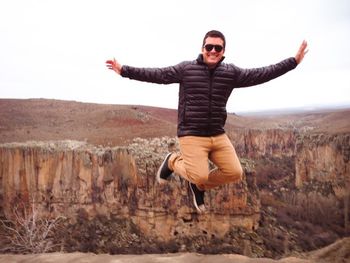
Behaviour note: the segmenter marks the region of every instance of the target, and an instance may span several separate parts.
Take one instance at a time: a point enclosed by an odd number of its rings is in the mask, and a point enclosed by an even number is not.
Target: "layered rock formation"
[[[301,187],[306,182],[316,181],[325,182],[332,182],[333,184],[343,188],[347,187],[349,190],[350,184],[350,134],[344,134],[328,135],[326,134],[305,134],[297,136],[296,147],[295,153],[296,157],[296,186]]]
[[[231,138],[239,155],[245,158],[267,158],[271,157],[278,158],[292,158],[295,163],[295,184],[299,189],[304,184],[312,181],[325,182],[331,182],[339,188],[349,188],[350,182],[350,133],[335,134],[313,133],[303,133],[295,130],[283,129],[271,129],[265,130],[259,129],[253,130],[249,130],[235,130],[230,133]]]
[[[169,145],[176,146],[174,139],[168,138],[149,140],[137,139],[129,147],[102,148],[75,141],[13,143],[0,145],[0,190],[2,210],[9,218],[14,207],[19,204],[24,203],[29,204],[34,202],[41,214],[50,216],[61,215],[74,219],[77,215],[77,211],[84,210],[91,219],[97,215],[114,216],[131,219],[144,233],[166,241],[179,234],[190,235],[205,232],[209,235],[218,236],[223,236],[235,226],[242,227],[249,230],[256,228],[259,220],[259,202],[258,193],[255,182],[255,174],[250,163],[243,161],[246,176],[242,183],[227,185],[207,193],[205,201],[210,212],[205,215],[198,216],[192,206],[192,200],[186,182],[177,176],[173,177],[168,185],[160,186],[155,183],[155,174]]]
[[[264,156],[271,156],[281,158],[287,157],[291,157],[295,155],[295,149],[296,137],[297,133],[295,130],[285,129],[239,129],[229,132],[229,136],[234,143],[234,145],[238,154],[247,158],[258,158]]]
[[[248,180],[240,185],[229,185],[208,193],[206,197],[210,213],[198,218],[193,209],[186,182],[175,176],[170,184],[163,187],[155,184],[154,176],[170,142],[176,142],[174,138],[166,138],[150,140],[138,139],[127,147],[105,148],[88,145],[84,142],[71,141],[51,142],[36,142],[19,144],[13,143],[0,145],[0,174],[0,196],[5,213],[9,213],[15,204],[20,201],[29,202],[33,199],[42,205],[42,213],[66,214],[74,217],[78,209],[84,208],[91,217],[97,214],[111,214],[134,218],[134,222],[147,233],[161,233],[162,238],[169,238],[171,234],[178,233],[185,230],[194,219],[199,222],[198,227],[223,236],[232,226],[242,226],[248,229],[254,229],[258,225],[259,211],[259,199],[255,181],[255,173],[250,164],[243,160]],[[309,182],[332,182],[332,190],[340,199],[348,194],[350,160],[350,136],[346,134],[331,135],[313,134],[301,134],[285,129],[274,129],[270,130],[244,130],[229,133],[240,156],[247,158],[275,157],[295,159],[295,183],[298,188]]]

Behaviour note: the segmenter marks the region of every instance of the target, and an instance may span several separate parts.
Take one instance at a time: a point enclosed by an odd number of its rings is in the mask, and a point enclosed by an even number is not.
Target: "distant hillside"
[[[135,137],[156,137],[163,134],[168,134],[175,137],[176,131],[177,110],[175,110],[152,107],[123,105],[110,105],[83,103],[72,101],[64,101],[40,99],[18,100],[0,99],[0,142],[21,142],[29,140],[62,140],[66,139],[85,140],[92,144],[111,145],[123,145],[129,140]]]
[[[12,99],[0,99],[0,143],[9,142],[21,142],[31,140],[62,140],[66,139],[85,140],[92,144],[109,145],[124,145],[136,137],[149,138],[167,135],[176,136],[177,111],[172,109],[130,105],[108,105],[44,99],[30,99],[26,100]],[[276,128],[301,129],[305,131],[333,133],[339,133],[350,132],[350,109],[345,110],[319,111],[281,115],[245,116],[240,116],[230,113],[227,120],[227,129],[263,129]]]
[[[250,115],[241,116],[233,114],[229,114],[227,121],[227,127],[230,128],[269,129],[273,128],[294,129],[305,132],[334,134],[343,133],[350,133],[350,108],[348,109],[320,110],[310,111],[303,111],[289,112],[285,114],[278,112],[275,113]]]

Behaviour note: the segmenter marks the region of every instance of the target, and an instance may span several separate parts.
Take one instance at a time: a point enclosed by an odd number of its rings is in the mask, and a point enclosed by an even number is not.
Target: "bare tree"
[[[60,223],[65,219],[63,216],[58,216],[54,218],[46,218],[40,217],[33,201],[28,207],[24,206],[21,210],[17,205],[14,209],[11,218],[12,219],[0,220],[5,230],[5,237],[10,245],[1,249],[4,252],[27,253],[43,253],[48,252],[60,245],[53,242],[55,232]]]

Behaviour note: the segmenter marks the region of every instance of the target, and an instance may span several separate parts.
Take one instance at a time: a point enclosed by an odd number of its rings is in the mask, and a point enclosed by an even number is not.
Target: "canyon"
[[[258,223],[259,209],[257,190],[254,180],[255,175],[247,162],[244,167],[246,175],[249,179],[237,184],[228,185],[216,191],[212,191],[206,196],[209,213],[203,216],[198,216],[192,206],[192,202],[186,182],[178,176],[174,176],[168,185],[161,186],[156,183],[155,176],[157,170],[173,139],[165,137],[151,140],[137,139],[129,147],[98,148],[83,142],[69,141],[14,143],[0,145],[0,158],[1,168],[0,172],[2,195],[2,210],[9,218],[12,210],[19,202],[30,203],[33,199],[40,214],[49,214],[54,217],[63,215],[75,220],[78,211],[84,211],[90,219],[100,215],[109,217],[114,216],[130,219],[141,231],[147,235],[155,236],[162,241],[167,241],[172,237],[178,235],[184,235],[198,231],[206,231],[208,235],[223,236],[234,226],[240,226],[250,230],[255,228]]]
[[[154,176],[165,154],[178,149],[176,134],[176,110],[139,106],[102,105],[73,102],[35,99],[31,100],[0,100],[0,210],[3,218],[13,218],[13,208],[33,204],[41,216],[54,217],[62,215],[67,218],[65,228],[70,237],[60,236],[68,251],[86,251],[116,253],[167,252],[185,251],[211,253],[225,252],[242,254],[255,257],[276,257],[318,248],[349,234],[350,130],[350,109],[267,116],[243,116],[229,113],[226,130],[240,157],[245,173],[244,179],[241,183],[222,186],[207,193],[205,201],[209,211],[203,215],[197,215],[192,205],[186,182],[175,175],[166,186],[156,185]],[[118,228],[118,239],[105,239],[112,228]],[[302,237],[307,229],[311,237]],[[332,216],[326,214],[332,211]]]

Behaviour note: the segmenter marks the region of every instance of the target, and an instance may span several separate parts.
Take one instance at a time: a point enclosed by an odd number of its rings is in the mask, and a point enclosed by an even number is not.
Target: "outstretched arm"
[[[306,53],[308,52],[307,47],[307,42],[304,40],[300,46],[298,51],[296,55],[295,54],[295,59],[298,65],[299,64],[302,62],[302,61]]]
[[[120,75],[121,73],[121,69],[122,67],[114,57],[113,60],[107,60],[106,63],[108,65],[106,65],[108,69],[115,71],[116,73]]]

